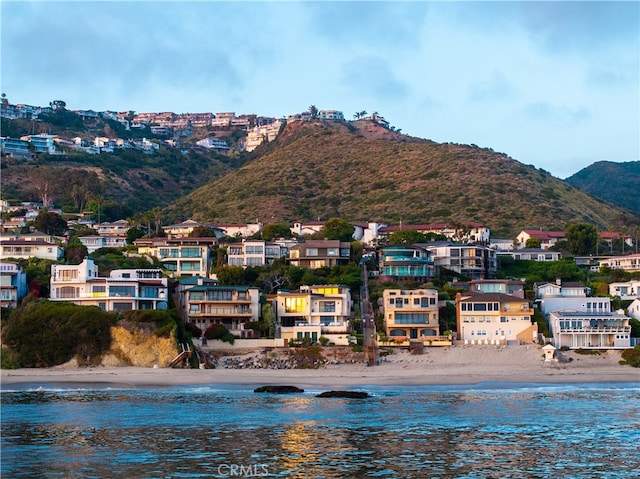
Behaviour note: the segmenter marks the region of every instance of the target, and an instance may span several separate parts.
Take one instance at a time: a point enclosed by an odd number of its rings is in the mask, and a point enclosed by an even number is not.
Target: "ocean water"
[[[189,386],[134,388],[78,385],[26,385],[1,391],[1,478],[204,478],[245,477],[332,478],[638,478],[640,470],[640,382],[633,384],[580,384],[576,385],[484,384],[475,386],[357,387],[372,394],[369,399],[338,399],[314,397],[329,388],[309,388],[304,393],[288,395],[256,394],[250,386]]]

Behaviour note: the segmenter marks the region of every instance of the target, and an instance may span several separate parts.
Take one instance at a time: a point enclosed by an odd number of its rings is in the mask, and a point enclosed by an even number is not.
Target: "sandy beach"
[[[640,383],[640,369],[618,364],[621,351],[609,351],[596,355],[583,355],[572,352],[563,353],[564,361],[544,362],[541,348],[537,345],[500,347],[476,345],[426,349],[423,355],[412,355],[405,351],[397,351],[381,360],[380,365],[368,366],[362,363],[329,365],[316,369],[182,369],[125,367],[97,367],[81,368],[66,366],[42,369],[1,370],[1,389],[9,389],[20,385],[32,387],[47,384],[106,384],[128,387],[186,385],[241,385],[252,386],[272,384],[348,389],[361,386],[471,385],[483,383],[537,383],[548,384],[581,383]]]

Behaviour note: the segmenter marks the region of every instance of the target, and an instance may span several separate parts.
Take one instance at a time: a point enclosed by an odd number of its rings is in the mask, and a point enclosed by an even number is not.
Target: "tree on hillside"
[[[317,118],[318,114],[318,110],[316,106],[315,105],[311,105],[308,109],[308,111],[311,115],[313,118]]]
[[[270,241],[275,238],[292,238],[291,228],[285,223],[275,223],[273,224],[268,224],[263,227],[261,231],[261,235],[262,239],[266,241]]]
[[[40,211],[34,222],[34,226],[38,231],[56,236],[60,236],[64,235],[68,228],[67,223],[59,214],[53,212],[49,212],[46,208]]]
[[[541,238],[531,237],[526,240],[525,247],[528,248],[532,248],[537,249],[541,248]]]
[[[1,101],[2,105],[8,105],[9,101],[8,101],[6,93],[2,93],[0,103]]]
[[[389,244],[393,245],[409,244],[424,243],[428,241],[428,237],[424,234],[414,230],[399,230],[392,233],[389,237]]]
[[[568,225],[565,235],[568,245],[569,253],[576,255],[587,255],[593,253],[598,242],[598,236],[596,226],[584,223],[575,223]]]
[[[87,255],[88,253],[87,247],[83,245],[78,236],[74,236],[69,242],[65,249],[64,255],[66,260],[67,264],[80,264]]]
[[[56,188],[57,174],[55,170],[51,168],[38,167],[30,170],[29,175],[29,179],[38,192],[42,204],[45,208],[52,205],[55,197]]]
[[[340,218],[334,217],[326,221],[319,233],[318,236],[331,240],[337,240],[350,242],[353,238],[353,234],[356,228],[352,224]]]

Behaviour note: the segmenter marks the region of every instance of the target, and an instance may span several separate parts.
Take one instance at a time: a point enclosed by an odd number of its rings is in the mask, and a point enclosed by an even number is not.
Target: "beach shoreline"
[[[123,367],[81,367],[59,366],[51,368],[4,370],[0,372],[0,389],[5,390],[23,386],[36,387],[43,384],[96,385],[131,387],[187,385],[230,385],[234,386],[289,385],[338,389],[350,389],[367,386],[376,387],[471,385],[491,383],[520,384],[633,383],[640,383],[640,370],[626,365],[619,365],[620,351],[607,351],[597,355],[580,355],[574,352],[564,353],[564,362],[544,362],[539,346],[454,346],[446,348],[431,348],[421,355],[412,355],[405,351],[397,351],[373,367],[362,364],[329,364],[317,369],[225,369],[186,369]]]

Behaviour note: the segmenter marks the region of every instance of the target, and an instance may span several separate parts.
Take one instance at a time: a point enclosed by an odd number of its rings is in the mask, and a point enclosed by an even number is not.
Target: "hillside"
[[[487,225],[498,234],[512,235],[524,227],[564,229],[569,222],[591,222],[605,229],[622,211],[532,166],[526,166],[501,153],[468,145],[442,144],[398,134],[369,121],[346,123],[316,121],[290,123],[275,141],[256,150],[254,159],[237,170],[210,181],[165,210],[173,218],[192,218],[205,222],[244,222],[256,219],[265,222],[305,220],[338,216],[351,221],[377,221],[392,224],[409,223],[478,221]]]
[[[626,209],[640,215],[640,161],[623,162],[619,163],[607,161],[599,161],[581,170],[565,180],[570,184],[591,195]]]

